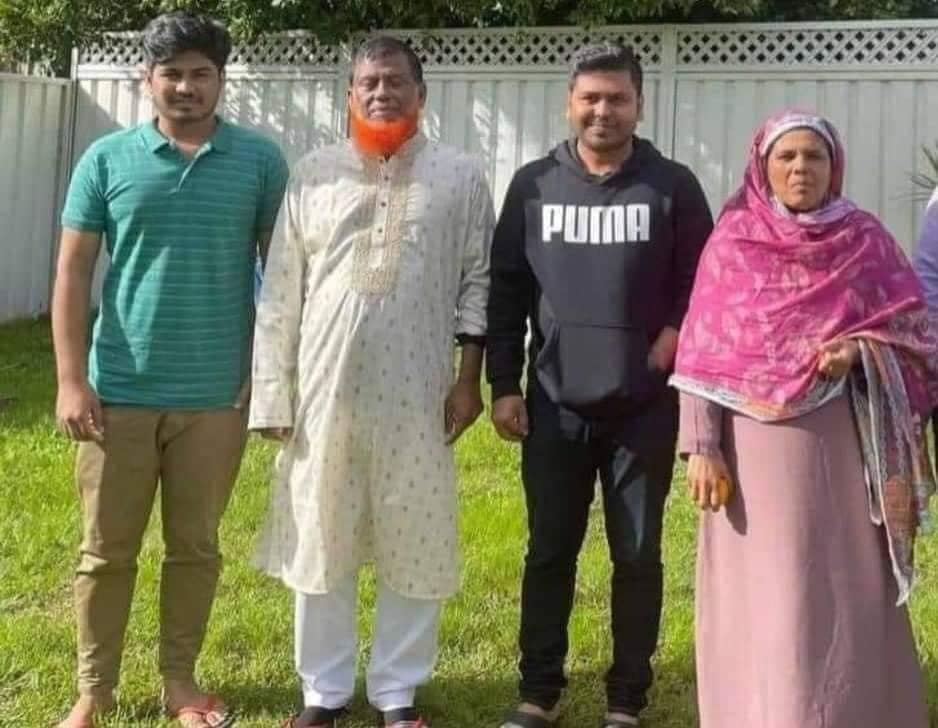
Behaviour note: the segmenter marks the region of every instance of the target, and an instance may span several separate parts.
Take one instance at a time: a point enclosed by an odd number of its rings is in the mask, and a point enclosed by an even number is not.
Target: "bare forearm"
[[[477,344],[467,342],[461,348],[461,355],[458,376],[458,380],[462,382],[473,382],[478,384],[480,382],[483,356],[483,347]]]
[[[64,383],[84,383],[87,378],[87,333],[89,316],[92,274],[79,265],[64,263],[59,266],[53,291],[52,324],[58,381],[60,385]]]

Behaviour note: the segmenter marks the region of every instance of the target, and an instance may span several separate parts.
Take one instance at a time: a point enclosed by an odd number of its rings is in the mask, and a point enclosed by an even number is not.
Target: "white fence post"
[[[662,116],[658,124],[659,133],[658,138],[658,146],[664,154],[670,157],[674,156],[678,57],[677,31],[672,25],[663,29],[661,36],[660,103],[660,108]]]

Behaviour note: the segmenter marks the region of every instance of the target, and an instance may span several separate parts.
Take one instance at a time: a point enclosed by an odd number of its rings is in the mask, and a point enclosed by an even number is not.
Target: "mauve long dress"
[[[682,394],[679,450],[684,454],[722,450],[738,486],[729,507],[717,513],[705,512],[700,519],[696,581],[696,657],[700,728],[928,728],[923,680],[906,607],[896,607],[896,589],[886,551],[885,533],[870,520],[861,455],[848,401],[844,396],[803,417],[767,425],[691,395]]]

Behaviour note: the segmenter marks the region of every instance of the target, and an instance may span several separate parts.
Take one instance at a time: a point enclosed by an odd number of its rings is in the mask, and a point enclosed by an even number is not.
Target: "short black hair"
[[[569,85],[572,89],[579,75],[592,72],[627,72],[630,76],[638,94],[642,95],[643,71],[639,61],[631,47],[621,45],[617,43],[608,42],[582,47],[572,56],[569,77]]]
[[[409,44],[395,37],[384,35],[378,35],[367,39],[358,46],[352,57],[350,83],[354,75],[354,71],[362,61],[383,59],[392,56],[403,55],[406,59],[416,82],[420,85],[424,84],[422,64],[417,54]]]
[[[148,68],[152,69],[155,65],[167,62],[184,52],[195,51],[205,55],[220,71],[224,69],[232,47],[230,34],[223,24],[205,16],[185,11],[178,11],[160,15],[149,22],[143,32],[143,46],[145,58]]]

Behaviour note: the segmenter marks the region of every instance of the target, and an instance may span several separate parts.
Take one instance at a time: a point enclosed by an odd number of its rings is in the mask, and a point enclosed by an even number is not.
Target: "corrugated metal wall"
[[[56,230],[55,218],[59,205],[60,160],[64,141],[61,131],[67,126],[69,90],[68,81],[0,74],[0,321],[34,315],[49,309],[50,275]]]

